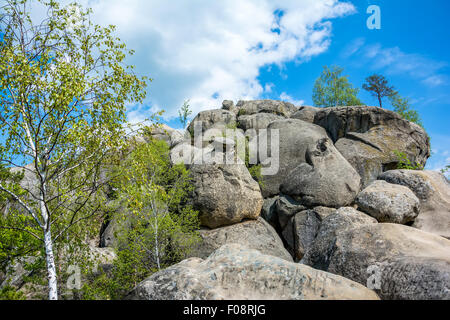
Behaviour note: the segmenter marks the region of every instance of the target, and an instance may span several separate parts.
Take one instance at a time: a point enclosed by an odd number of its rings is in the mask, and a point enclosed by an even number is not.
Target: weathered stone
[[[442,237],[403,225],[386,223],[379,223],[360,226],[337,232],[333,243],[318,250],[317,244],[318,235],[314,246],[316,251],[307,253],[310,259],[303,259],[305,263],[315,268],[338,274],[368,286],[375,288],[380,297],[386,299],[427,299],[446,300],[450,299],[450,241]]]
[[[190,143],[180,143],[170,150],[170,160],[172,165],[177,164],[184,164],[188,166],[192,164],[194,159],[195,155],[202,152],[202,150],[201,149],[191,145]]]
[[[279,101],[273,100],[256,100],[246,101],[240,100],[236,105],[239,109],[238,114],[239,116],[244,115],[250,115],[258,113],[270,113],[286,117],[288,117],[298,109],[292,104],[288,102]]]
[[[299,203],[299,202],[288,196],[283,195],[279,196],[275,203],[275,210],[278,220],[278,224],[282,230],[285,228],[289,220],[297,213],[306,209],[307,208]]]
[[[429,138],[424,129],[414,123],[404,120],[396,113],[388,110],[375,107],[361,106],[346,107],[324,108],[315,114],[314,123],[325,128],[340,152],[360,174],[363,187],[375,180],[382,172],[396,168],[400,160],[394,151],[403,152],[412,163],[424,165],[430,154],[430,147]]]
[[[314,212],[320,217],[321,221],[325,219],[328,216],[336,212],[336,208],[332,208],[320,206],[313,208]]]
[[[281,120],[285,118],[285,117],[276,114],[268,113],[255,113],[257,114],[246,115],[242,115],[238,117],[238,126],[244,130],[248,130],[253,129],[257,131],[261,129],[266,129],[270,123],[276,120]]]
[[[157,140],[161,140],[166,142],[169,146],[169,147],[173,147],[182,142],[185,141],[184,135],[185,134],[164,124],[162,124],[158,127],[154,128],[153,127],[150,133],[151,137]]]
[[[198,113],[196,117],[192,120],[188,127],[187,131],[189,131],[193,137],[195,133],[195,126],[201,126],[201,131],[199,134],[209,129],[214,127],[218,128],[235,127],[236,125],[236,115],[232,112],[227,110],[221,109],[215,109],[213,110],[209,110]]]
[[[411,190],[406,187],[399,185],[391,184],[385,181],[379,180],[372,183],[362,191],[359,194],[355,200],[360,210],[369,214],[375,218],[380,222],[387,222],[405,224],[414,220],[419,213],[420,207],[419,199],[414,194]]]
[[[250,249],[258,250],[264,254],[278,257],[292,262],[292,258],[288,251],[284,248],[283,243],[274,228],[268,224],[265,220],[260,217],[256,220],[246,221],[229,226],[224,227],[211,230],[209,229],[202,229],[199,231],[201,239],[200,243],[191,252],[190,256],[206,259],[212,253],[223,245],[230,243],[238,243]]]
[[[196,300],[249,299],[253,300],[282,299],[308,300],[313,299],[379,299],[375,293],[361,285],[342,277],[313,269],[307,266],[291,262],[275,257],[263,254],[256,250],[249,249],[237,244],[227,244],[214,252],[208,259],[190,258],[154,274],[142,282],[129,294],[128,299],[157,300]]]
[[[268,198],[264,199],[263,205],[261,211],[261,217],[265,220],[273,227],[277,230],[278,228],[279,230],[278,223],[278,217],[277,215],[275,203],[279,196],[274,196],[276,197]]]
[[[384,180],[390,183],[406,186],[420,199],[420,213],[416,218],[412,226],[421,230],[433,233],[450,239],[450,184],[443,174],[434,171],[400,170],[392,170],[384,173],[379,176],[379,180]]]
[[[338,209],[324,219],[322,221],[316,237],[312,245],[309,246],[306,251],[304,256],[300,262],[322,270],[327,270],[330,261],[330,257],[328,253],[332,251],[336,241],[337,234],[356,227],[369,224],[375,224],[378,222],[373,218],[364,213],[357,210],[351,207],[343,207]]]
[[[193,199],[194,207],[199,211],[199,215],[202,225],[212,228],[237,223],[245,219],[257,219],[260,213],[263,201],[258,183],[253,179],[244,164],[194,164],[190,168],[194,186]]]
[[[324,129],[316,125],[298,119],[288,119],[273,121],[268,128],[268,150],[272,150],[272,143],[278,143],[278,141],[272,141],[272,130],[279,130],[279,171],[274,175],[266,175],[262,178],[264,183],[262,190],[265,197],[273,196],[281,192],[291,196],[303,204],[309,206],[318,206],[339,207],[352,203],[358,192],[360,183],[358,174],[336,149],[328,138]],[[265,158],[260,157],[260,161],[264,164]]]
[[[305,252],[313,243],[319,229],[321,222],[320,217],[312,210],[305,210],[297,213],[289,220],[282,233],[283,237],[287,244],[288,250],[297,262],[303,257]]]
[[[231,100],[224,100],[222,103],[222,109],[227,110],[236,114],[238,112],[238,108],[235,106],[233,101]]]
[[[309,106],[301,106],[296,112],[291,115],[291,118],[296,119],[302,120],[313,124],[315,115],[318,111],[322,109],[322,108],[315,107]]]

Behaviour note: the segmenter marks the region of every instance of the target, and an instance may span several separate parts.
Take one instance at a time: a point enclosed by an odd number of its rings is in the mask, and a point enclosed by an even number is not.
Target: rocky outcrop
[[[314,123],[315,114],[319,111],[323,109],[321,108],[309,106],[300,106],[297,111],[291,115],[291,118],[296,119],[302,120],[307,122]]]
[[[282,235],[286,242],[289,251],[297,262],[303,257],[306,250],[313,244],[319,229],[321,222],[320,216],[313,210],[307,210],[296,213],[293,217],[291,217],[282,231]]]
[[[230,111],[223,109],[216,109],[214,110],[209,110],[200,112],[191,122],[188,127],[187,131],[194,135],[195,131],[195,126],[201,127],[201,132],[204,132],[209,129],[214,127],[217,128],[236,127],[236,114]]]
[[[284,247],[282,242],[279,236],[272,226],[268,224],[261,216],[258,220],[251,220],[216,229],[202,229],[199,231],[201,239],[200,243],[196,246],[190,254],[193,257],[197,257],[205,259],[212,253],[223,245],[230,243],[238,243],[250,249],[258,250],[264,254],[274,256],[288,261],[292,261],[292,257]]]
[[[240,222],[244,219],[256,219],[259,217],[263,201],[258,183],[252,178],[244,164],[195,164],[190,167],[194,188],[192,197],[194,206],[199,212],[201,224],[210,228],[215,228]]]
[[[246,115],[242,115],[238,117],[238,126],[244,130],[249,130],[253,129],[257,131],[261,129],[266,129],[270,123],[276,120],[283,120],[284,117],[276,114],[268,113],[255,113],[257,114]]]
[[[395,169],[399,161],[395,151],[404,152],[412,163],[424,165],[430,154],[430,147],[429,138],[423,128],[402,118],[394,112],[376,107],[360,106],[348,107],[325,108],[317,112],[314,117],[314,123],[325,128],[339,151],[352,165],[359,173],[364,187],[377,178],[383,172],[391,169]]]
[[[324,242],[317,237],[316,242],[311,250],[307,254],[303,262],[315,268],[337,274],[374,288],[381,298],[386,299],[450,299],[450,241],[444,238],[406,226],[397,224],[381,223],[351,227],[338,230],[334,232],[334,239],[326,245],[320,245]],[[326,234],[321,226],[319,233]]]
[[[238,115],[250,115],[260,113],[267,113],[279,115],[284,117],[288,117],[298,109],[292,103],[280,101],[272,100],[257,100],[245,101],[241,100],[235,105],[238,109]]]
[[[359,191],[360,182],[359,175],[334,147],[323,128],[298,119],[274,120],[267,129],[279,130],[279,169],[277,174],[264,177],[263,195],[267,197],[282,193],[289,195],[303,204],[309,206],[318,206],[339,207],[351,204]],[[269,131],[268,145],[271,151],[271,131]],[[262,163],[266,159],[260,159]]]
[[[372,183],[362,191],[359,194],[355,200],[361,211],[365,212],[377,219],[380,222],[386,222],[404,224],[414,221],[419,213],[420,207],[419,200],[409,188],[399,185],[391,184],[385,181],[378,180]]]
[[[420,200],[420,213],[415,220],[412,226],[424,231],[430,232],[450,239],[450,184],[443,174],[434,171],[400,170],[391,170],[380,175],[379,179],[384,180],[392,184],[398,184],[409,188]]]
[[[333,250],[339,233],[344,232],[353,228],[369,224],[374,224],[378,223],[375,219],[351,207],[344,207],[337,210],[322,220],[321,224],[316,237],[314,241],[307,249],[304,256],[300,262],[322,270],[328,270],[330,259],[329,255]]]
[[[163,124],[159,126],[151,129],[150,136],[155,139],[164,141],[171,147],[173,147],[182,142],[185,140],[184,135],[184,134],[179,131],[172,128],[164,124]]]
[[[205,260],[198,258],[191,258],[154,274],[142,282],[129,294],[128,299],[157,300],[196,300],[249,299],[253,300],[282,299],[308,300],[313,299],[378,299],[376,294],[362,285],[336,275],[313,269],[307,266],[290,262],[273,256],[265,255],[258,251],[249,249],[237,244],[229,244],[221,247]]]

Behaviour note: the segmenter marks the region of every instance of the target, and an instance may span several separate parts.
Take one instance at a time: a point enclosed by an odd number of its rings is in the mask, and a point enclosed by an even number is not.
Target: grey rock
[[[238,223],[244,219],[258,219],[263,202],[263,200],[258,183],[253,179],[244,164],[195,164],[191,166],[191,172],[194,188],[192,199],[195,208],[199,211],[199,215],[202,225],[212,228]]]
[[[315,114],[314,123],[325,128],[339,151],[355,168],[361,176],[363,188],[375,180],[382,172],[396,168],[399,160],[394,151],[404,152],[412,163],[424,165],[430,154],[430,147],[429,138],[423,128],[402,118],[394,112],[376,107],[360,106],[324,108]]]
[[[258,220],[252,220],[246,221],[232,225],[211,230],[209,229],[202,229],[199,231],[201,239],[200,243],[191,252],[190,256],[206,259],[212,253],[223,245],[230,243],[238,243],[250,249],[258,250],[264,254],[278,257],[285,260],[292,261],[292,258],[288,251],[284,248],[283,243],[274,228],[267,223],[261,216]]]
[[[282,195],[278,197],[275,203],[275,209],[276,215],[278,219],[278,224],[282,230],[285,228],[289,220],[297,213],[306,209],[306,207],[300,204],[300,203],[289,196]]]
[[[315,115],[321,108],[309,106],[301,106],[296,112],[291,115],[291,118],[296,119],[302,120],[307,122],[314,123],[314,119]]]
[[[128,295],[127,299],[156,300],[209,300],[248,299],[255,300],[278,299],[293,299],[297,300],[320,299],[378,299],[377,295],[372,291],[359,284],[339,276],[316,270],[309,267],[264,254],[256,250],[249,249],[237,244],[227,244],[214,252],[208,259],[190,258],[166,269],[156,273],[142,282]]]
[[[257,131],[261,129],[266,129],[270,123],[276,120],[281,120],[285,118],[285,117],[276,114],[268,113],[255,113],[257,114],[244,115],[238,116],[238,126],[244,130],[248,130],[253,129]]]
[[[187,129],[187,131],[191,133],[193,137],[195,133],[195,126],[201,126],[201,131],[198,133],[202,133],[209,129],[214,127],[219,128],[226,128],[227,126],[232,127],[236,125],[236,117],[235,113],[227,110],[221,109],[216,109],[210,110],[199,112],[196,117],[192,120]]]
[[[330,262],[330,256],[335,244],[337,235],[341,232],[360,226],[378,223],[375,219],[351,207],[341,207],[321,221],[321,224],[314,241],[307,249],[304,256],[300,262],[322,270],[327,270]]]
[[[191,145],[190,143],[184,142],[186,143],[181,143],[172,148],[170,152],[170,160],[172,165],[177,164],[184,164],[188,166],[192,164],[195,156],[197,156],[195,155],[202,152],[202,150],[201,149]]]
[[[166,142],[169,146],[169,147],[173,147],[182,142],[185,141],[184,135],[185,134],[164,124],[163,124],[158,127],[152,129],[150,135],[151,133],[151,137],[157,140],[161,140]]]
[[[297,213],[290,219],[283,230],[282,235],[286,242],[288,251],[290,252],[296,261],[299,261],[304,255],[306,251],[313,243],[317,235],[321,222],[320,217],[316,214],[314,210],[306,210]]]
[[[359,194],[355,200],[361,211],[368,213],[380,222],[386,222],[404,224],[414,221],[418,214],[419,214],[420,206],[419,200],[409,188],[400,185],[392,184],[385,181],[379,180],[372,183],[362,191]]]
[[[273,100],[257,100],[245,101],[241,100],[235,105],[239,108],[238,115],[250,115],[258,113],[269,113],[278,115],[288,117],[298,109],[292,104],[288,102],[279,101]]]
[[[420,213],[416,218],[412,226],[424,231],[430,232],[450,239],[450,184],[443,174],[435,171],[399,170],[391,170],[380,175],[379,178],[393,184],[403,185],[413,191],[420,201]]]
[[[263,180],[264,184],[262,188],[264,197],[268,197],[282,193],[289,195],[303,204],[309,206],[319,206],[338,207],[351,204],[359,191],[360,179],[354,168],[343,158],[330,141],[324,129],[316,125],[298,119],[287,119],[272,122],[269,126],[267,141],[268,150],[272,150],[272,129],[279,131],[279,171],[274,175],[264,175]],[[260,162],[264,164],[265,158],[260,157]],[[275,138],[273,143],[278,143]]]
[[[263,205],[261,211],[261,217],[265,220],[273,227],[277,229],[278,223],[278,217],[277,215],[275,203],[279,196],[274,196],[276,197],[268,198],[264,199]]]
[[[319,216],[321,221],[323,220],[330,215],[336,212],[336,209],[334,208],[332,208],[320,206],[313,208],[314,212]]]
[[[316,251],[313,261],[309,260],[304,262],[313,267],[343,276],[368,286],[373,287],[382,299],[429,299],[446,300],[450,299],[450,241],[442,237],[403,225],[386,223],[378,223],[356,227],[337,232],[333,244]]]

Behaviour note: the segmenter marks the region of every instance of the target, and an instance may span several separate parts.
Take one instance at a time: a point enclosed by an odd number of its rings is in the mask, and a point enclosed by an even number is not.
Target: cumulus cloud
[[[447,63],[433,60],[420,54],[410,53],[403,52],[399,47],[383,47],[380,43],[370,44],[366,44],[364,38],[358,38],[348,45],[341,53],[341,57],[354,59],[356,57],[365,65],[371,66],[374,70],[382,69],[388,74],[404,74],[416,79],[431,87],[442,85],[447,83],[446,76],[440,73],[443,68],[447,67]]]
[[[218,106],[223,99],[251,99],[260,97],[265,91],[270,91],[271,87],[264,87],[258,80],[260,68],[273,64],[281,66],[288,61],[304,61],[327,50],[330,40],[332,25],[330,19],[341,17],[356,12],[354,7],[351,3],[335,0],[289,0],[283,1],[261,0],[231,0],[227,1],[183,0],[169,2],[161,0],[81,0],[82,5],[93,8],[95,22],[102,25],[113,24],[117,26],[118,35],[128,46],[136,51],[135,56],[128,62],[136,65],[139,74],[149,76],[154,79],[149,87],[146,108],[136,107],[129,113],[134,122],[146,117],[147,109],[165,109],[168,117],[176,116],[176,111],[182,104],[185,99],[189,99],[194,112]]]
[[[444,168],[448,165],[450,165],[450,148],[449,150],[450,142],[450,136],[446,135],[439,134],[435,134],[431,133],[432,139],[432,156],[428,160],[426,165],[426,169],[431,170],[439,171]],[[450,178],[450,171],[445,174]]]
[[[286,93],[284,92],[282,92],[280,96],[280,99],[284,101],[289,102],[295,105],[296,106],[301,106],[303,105],[305,101],[303,100],[297,100],[292,97]]]

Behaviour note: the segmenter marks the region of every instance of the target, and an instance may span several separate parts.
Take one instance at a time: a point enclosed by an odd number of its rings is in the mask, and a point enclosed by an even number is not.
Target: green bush
[[[419,170],[423,170],[423,166],[417,163],[412,163],[408,158],[406,154],[397,150],[394,151],[398,159],[397,169]]]

